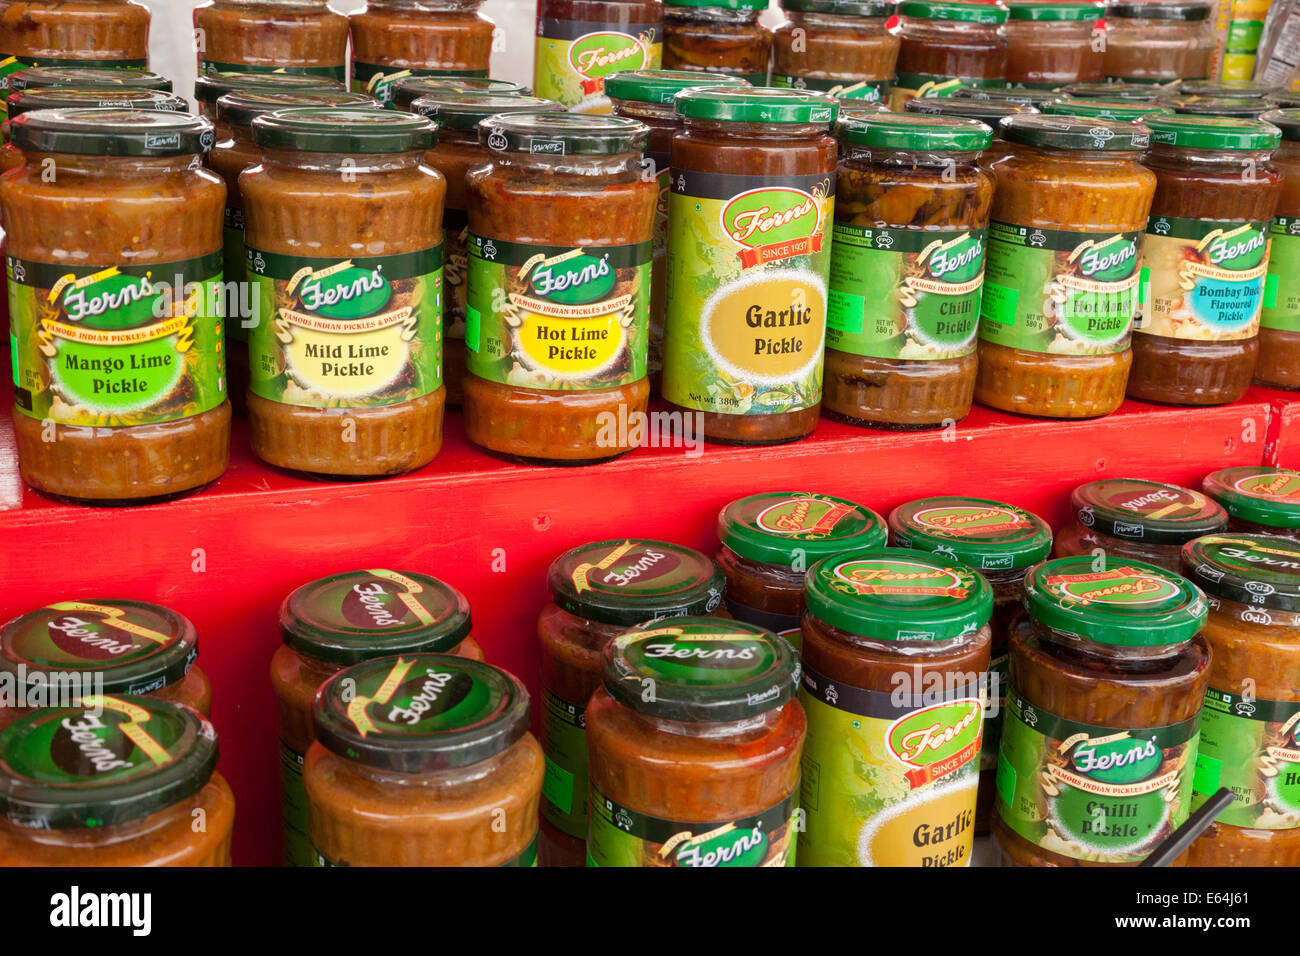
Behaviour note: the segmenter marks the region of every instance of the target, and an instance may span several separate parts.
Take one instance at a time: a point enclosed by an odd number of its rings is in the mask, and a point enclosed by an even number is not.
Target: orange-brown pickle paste
[[[1215,48],[1215,32],[1211,20],[1213,5],[1205,0],[1123,0],[1108,4],[1104,68],[1107,80],[1152,84],[1185,79],[1197,79],[1210,77]]]
[[[890,108],[900,112],[907,100],[916,97],[950,97],[960,88],[1002,88],[1007,85],[1008,45],[1004,29],[1008,14],[1007,8],[999,3],[949,2],[945,0],[906,0],[898,6],[899,25],[894,28],[901,41],[897,63],[897,78],[890,97]]]
[[[326,0],[207,0],[193,10],[193,19],[198,46],[199,72],[232,71],[300,73],[327,77],[341,83],[346,81],[349,25],[347,17],[331,9]]]
[[[1094,2],[1063,2],[1059,0],[1008,0],[1009,18],[1005,28],[1008,50],[1006,77],[1008,86],[1054,90],[1068,83],[1101,81],[1104,75],[1103,4]]]
[[[136,0],[0,0],[0,82],[24,66],[61,66],[77,64],[89,66],[112,66],[144,70],[148,65],[151,14],[149,8]]]
[[[354,91],[371,94],[382,103],[390,104],[394,84],[407,76],[433,74],[455,77],[488,77],[494,23],[480,12],[483,0],[368,0],[364,8],[351,14],[352,82]]]
[[[825,92],[843,101],[879,102],[887,98],[889,86],[893,82],[900,43],[899,38],[886,30],[886,24],[896,8],[895,0],[787,0],[781,5],[787,19],[773,30],[773,65],[770,85]]]
[[[740,77],[755,85],[763,85],[767,82],[772,46],[772,33],[759,21],[760,13],[768,7],[769,0],[664,0],[664,42],[661,65],[668,70],[727,74]]]

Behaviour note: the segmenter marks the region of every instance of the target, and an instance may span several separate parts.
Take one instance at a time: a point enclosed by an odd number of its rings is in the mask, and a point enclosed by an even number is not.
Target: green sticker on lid
[[[1051,550],[1052,536],[1050,527],[1038,516],[1015,506],[992,500],[951,496],[920,499],[901,506],[891,513],[889,521],[895,544],[902,547],[938,553],[983,570],[1025,568],[1046,558]]]
[[[793,492],[771,492],[744,497],[729,504],[719,513],[718,532],[722,544],[743,558],[762,563],[807,567],[824,556],[849,550],[883,546],[887,535],[884,520],[876,513],[850,500],[827,495]]]
[[[1217,501],[1233,518],[1267,527],[1289,529],[1300,528],[1300,472],[1286,469],[1249,466],[1224,469],[1210,474],[1203,482],[1203,490]]]

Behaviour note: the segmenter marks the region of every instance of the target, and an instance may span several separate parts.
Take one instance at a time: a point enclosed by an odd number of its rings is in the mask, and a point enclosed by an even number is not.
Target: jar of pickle
[[[1278,105],[1276,100],[1237,96],[1216,96],[1175,96],[1168,101],[1177,113],[1191,115],[1229,117],[1251,119],[1258,119],[1262,113],[1275,109]]]
[[[919,499],[894,509],[888,521],[893,546],[938,554],[980,571],[993,590],[990,657],[984,696],[989,703],[985,716],[979,766],[979,782],[975,818],[975,834],[983,834],[989,830],[995,787],[997,760],[1008,679],[1008,656],[1010,636],[1024,619],[1023,585],[1028,569],[1048,557],[1052,546],[1052,531],[1042,518],[1016,506],[993,500],[952,496]]]
[[[1191,847],[1185,858],[1188,866],[1300,866],[1300,541],[1272,536],[1220,534],[1192,541],[1183,548],[1184,573],[1205,590],[1210,609],[1204,635],[1214,653],[1202,717],[1193,808],[1226,786],[1235,799]]]
[[[773,32],[773,56],[771,86],[822,91],[843,101],[880,102],[887,98],[894,77],[900,42],[897,36],[885,28],[896,9],[896,0],[786,0],[782,5],[786,18]]]
[[[773,34],[759,22],[760,13],[768,7],[769,0],[664,0],[664,42],[662,64],[665,69],[737,75],[756,86],[766,85],[769,72]]]
[[[1300,389],[1300,108],[1268,112],[1260,118],[1282,130],[1282,143],[1273,154],[1272,162],[1282,176],[1282,191],[1270,230],[1271,245],[1259,334],[1260,349],[1255,371],[1255,382],[1265,386],[1291,390]]]
[[[311,93],[320,92],[342,92],[343,88],[341,84],[327,77],[297,74],[232,72],[224,71],[199,75],[196,81],[194,93],[199,115],[217,124],[216,129],[216,141],[223,141],[232,137],[229,128],[220,123],[217,116],[217,102],[222,96],[236,91],[257,92]]]
[[[1084,117],[1093,117],[1124,122],[1140,123],[1149,118],[1174,115],[1174,110],[1156,100],[1149,101],[1115,100],[1061,97],[1044,105],[1041,110],[1045,114]]]
[[[541,656],[541,740],[548,767],[548,781],[543,793],[539,857],[542,866],[583,866],[587,859],[588,801],[588,747],[585,716],[590,699],[602,684],[602,651],[613,638],[635,625],[670,617],[714,615],[722,609],[724,580],[722,572],[705,554],[666,542],[631,538],[590,543],[564,553],[551,564],[547,581],[552,601],[542,609],[537,626]]]
[[[1093,556],[1052,559],[1033,568],[1025,581],[1025,601],[1031,623],[1011,635],[1010,680],[999,760],[996,811],[991,827],[995,860],[1005,866],[1134,866],[1142,861],[1186,820],[1190,809],[1201,710],[1210,678],[1211,648],[1202,634],[1208,612],[1203,592],[1178,574],[1138,561],[1107,561],[1100,571]]]
[[[1214,500],[1199,492],[1172,484],[1136,479],[1103,479],[1078,485],[1071,494],[1072,519],[1056,537],[1055,557],[1090,556],[1111,561],[1134,559],[1144,561],[1177,573],[1181,571],[1181,549],[1184,544],[1201,536],[1225,531],[1228,524],[1228,515]]]
[[[1005,29],[1008,51],[1006,78],[1009,85],[1054,90],[1067,83],[1101,81],[1104,75],[1103,63],[1105,46],[1101,21],[1104,11],[1102,3],[1061,0],[1008,0],[1009,16]]]
[[[618,72],[660,69],[664,42],[664,5],[657,0],[541,0],[538,6],[534,75],[534,89],[537,95],[555,101],[574,113],[611,113],[611,103],[603,88],[606,78]]]
[[[1152,142],[1143,162],[1157,177],[1156,191],[1142,245],[1143,287],[1133,342],[1133,364],[1127,388],[1130,398],[1178,405],[1214,405],[1238,400],[1250,385],[1259,348],[1257,338],[1265,286],[1272,223],[1281,192],[1281,174],[1269,159],[1280,140],[1278,129],[1255,120],[1176,116],[1148,118]]]
[[[909,100],[905,108],[907,112],[976,120],[992,129],[992,142],[978,154],[977,164],[992,177],[992,164],[1009,152],[1010,148],[1001,135],[1001,120],[1008,116],[1040,112],[1035,106],[999,99],[952,96],[945,98],[926,98]]]
[[[1155,176],[1139,164],[1140,153],[1149,143],[1145,127],[1095,118],[1031,115],[1007,117],[1000,128],[1012,151],[993,167],[996,178],[980,324],[979,369],[974,397],[980,404],[1013,413],[1064,419],[1096,417],[1113,411],[1122,403],[1131,360],[1130,339],[1139,286],[1139,240],[1145,228],[1155,186]]]
[[[961,86],[952,93],[953,99],[970,99],[980,101],[989,101],[1027,106],[1040,110],[1042,106],[1059,96],[1058,91],[1017,87],[997,88],[969,86]]]
[[[488,93],[496,95],[526,95],[529,91],[522,85],[513,81],[471,76],[430,76],[409,76],[396,80],[392,87],[392,105],[401,110],[410,112],[415,101],[427,95],[440,95],[446,93]]]
[[[1179,83],[1176,88],[1179,95],[1187,96],[1246,98],[1260,100],[1276,99],[1283,91],[1277,86],[1268,84],[1227,80],[1220,82],[1205,80],[1188,80]]]
[[[305,756],[313,740],[312,705],[318,688],[342,669],[367,661],[396,654],[438,653],[482,661],[484,652],[471,635],[471,609],[463,594],[438,579],[420,573],[375,569],[331,575],[295,589],[281,604],[279,619],[283,642],[271,659],[270,675],[277,706],[284,849],[283,860],[286,866],[312,866],[302,769]]]
[[[1215,45],[1212,5],[1204,0],[1123,0],[1109,4],[1106,14],[1107,30],[1104,61],[1106,79],[1143,83],[1165,83],[1186,79],[1203,79],[1210,76]]]
[[[962,420],[970,410],[976,377],[976,338],[989,211],[993,198],[993,181],[974,161],[991,144],[990,128],[972,119],[883,113],[871,117],[852,116],[841,119],[835,129],[846,151],[838,170],[830,284],[823,410],[827,417],[857,425],[890,429],[936,428]]]
[[[1122,101],[1154,102],[1159,101],[1166,104],[1178,94],[1175,87],[1159,84],[1114,80],[1109,82],[1069,84],[1061,88],[1060,95],[1074,99],[1100,99]]]
[[[348,18],[330,8],[326,0],[206,0],[193,10],[199,72],[230,71],[301,73],[328,77],[340,83],[347,81]]]
[[[900,21],[896,29],[901,42],[897,64],[897,79],[890,98],[891,109],[901,111],[907,100],[916,97],[951,96],[960,87],[1005,88],[1009,46],[1003,28],[1008,16],[1007,8],[1000,3],[950,2],[946,0],[905,0],[898,7]]]
[[[367,93],[382,103],[390,104],[394,82],[411,75],[435,75],[488,77],[494,22],[480,12],[484,0],[367,0],[364,8],[350,14],[352,54],[351,80],[354,91]]]
[[[15,92],[43,89],[64,88],[121,88],[125,90],[149,90],[167,92],[173,92],[173,83],[168,77],[146,70],[110,65],[83,65],[74,60],[67,66],[28,66],[8,75],[8,90]]]
[[[1219,470],[1207,476],[1202,485],[1204,492],[1216,500],[1229,515],[1229,530],[1235,532],[1269,534],[1295,537],[1300,526],[1300,472],[1287,469],[1258,466],[1243,466]]]

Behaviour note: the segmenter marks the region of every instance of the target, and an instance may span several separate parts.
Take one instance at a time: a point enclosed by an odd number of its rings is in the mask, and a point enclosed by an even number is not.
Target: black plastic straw
[[[1181,826],[1156,848],[1139,866],[1144,867],[1167,867],[1183,853],[1214,821],[1217,816],[1234,801],[1234,793],[1227,788],[1221,788]]]

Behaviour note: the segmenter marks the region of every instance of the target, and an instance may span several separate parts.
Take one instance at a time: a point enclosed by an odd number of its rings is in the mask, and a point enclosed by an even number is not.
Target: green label
[[[827,93],[841,100],[859,100],[865,102],[881,102],[890,87],[889,81],[856,81],[773,73],[769,86],[782,88],[804,89]]]
[[[313,850],[309,837],[307,801],[303,779],[303,756],[281,742],[280,747],[280,760],[282,795],[282,814],[284,842],[283,851],[285,866],[308,867],[313,865]]]
[[[588,751],[585,727],[585,710],[583,706],[566,702],[547,690],[542,690],[541,741],[546,760],[542,810],[545,819],[571,836],[585,839],[587,832]]]
[[[668,265],[669,285],[663,394],[679,406],[720,414],[783,414],[813,407],[821,401],[831,239],[828,230],[833,218],[834,175],[791,176],[777,181],[755,176],[673,170],[670,205]]]
[[[605,389],[637,381],[646,376],[652,242],[621,246],[556,247],[520,244],[471,234],[467,238],[468,271],[467,342],[470,372],[482,378],[499,383],[546,390]]]
[[[226,398],[225,366],[221,343],[222,256],[219,251],[199,259],[145,266],[87,267],[56,266],[7,257],[17,409],[30,417],[74,425],[108,427],[170,422],[200,414],[220,405]]]
[[[466,281],[468,270],[466,244],[468,232],[467,215],[464,210],[446,208],[444,212],[443,228],[445,253],[443,276],[445,286],[444,307],[444,337],[464,341],[467,291]]]
[[[354,61],[352,72],[352,91],[369,95],[389,109],[393,109],[392,96],[395,85],[402,79],[413,76],[487,77],[487,70],[437,70],[414,68],[405,68],[367,64]]]
[[[1122,352],[1128,348],[1137,299],[1139,276],[1139,232],[1094,234],[1041,229],[994,221],[990,224],[988,260],[981,307],[979,337],[994,344],[1033,352],[1073,355],[1095,355]]]
[[[1221,787],[1231,788],[1235,801],[1215,819],[1231,826],[1262,829],[1289,829],[1300,827],[1300,703],[1256,700],[1210,688],[1202,711],[1200,749],[1197,758],[1196,791],[1192,806],[1198,807]]]
[[[288,257],[248,248],[248,274],[260,304],[260,321],[249,333],[252,392],[279,403],[315,407],[389,406],[431,394],[442,386],[442,246],[421,252],[396,256],[342,260]]]
[[[647,368],[652,373],[661,372],[663,367],[663,346],[665,334],[667,265],[667,248],[669,225],[668,215],[671,190],[671,173],[668,154],[646,151],[644,161],[649,171],[655,173],[658,196],[652,241],[653,248],[651,298]]]
[[[1025,703],[1012,688],[1008,691],[997,777],[998,808],[1004,822],[1023,838],[1044,849],[1071,858],[1100,863],[1138,863],[1188,818],[1197,748],[1197,718],[1164,727],[1128,729],[1098,727],[1069,721]]]
[[[991,660],[988,669],[988,688],[997,701],[996,711],[990,715],[986,715],[980,759],[980,772],[991,772],[996,770],[1004,720],[1006,690],[1009,686],[1009,654],[1004,654]]]
[[[591,813],[588,840],[588,865],[606,867],[745,867],[794,866],[795,844],[792,822],[797,809],[795,794],[760,814],[733,821],[695,822],[671,821],[636,812],[609,799],[593,786],[591,790]]]
[[[1271,229],[1271,245],[1261,319],[1261,327],[1288,331],[1300,331],[1300,217],[1287,217],[1279,216],[1273,222]]]
[[[851,223],[835,222],[833,232],[827,348],[854,354],[902,360],[948,359],[970,354],[975,348],[984,265],[985,229],[941,232],[865,228]]]
[[[1152,216],[1142,243],[1143,262],[1140,313],[1135,331],[1163,337],[1197,341],[1220,341],[1252,338],[1257,334],[1268,268],[1270,222],[1240,222],[1184,219]]]
[[[535,53],[535,95],[561,103],[574,112],[609,112],[610,103],[604,92],[604,79],[611,74],[622,71],[659,69],[662,63],[662,25],[658,23],[637,24],[597,23],[542,18],[539,22]]]
[[[346,82],[347,63],[325,66],[287,66],[283,67],[220,62],[201,59],[199,65],[199,73],[244,73],[300,75],[322,77],[337,81],[341,84]]]

